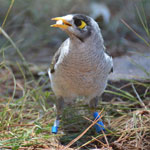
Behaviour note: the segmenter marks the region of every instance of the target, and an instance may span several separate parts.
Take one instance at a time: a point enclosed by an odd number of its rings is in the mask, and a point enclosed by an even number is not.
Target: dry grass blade
[[[3,22],[2,25],[2,27],[3,29],[5,24],[9,14],[13,6],[15,0],[11,0],[11,3],[9,7]],[[0,33],[1,35],[1,31],[0,29]]]
[[[147,108],[145,104],[143,102],[136,90],[133,83],[131,85],[133,89],[133,90],[135,93],[138,99],[144,108],[147,110]]]
[[[0,27],[0,31],[4,36],[12,45],[17,51],[17,52],[21,59],[25,62],[25,58],[24,57],[16,45],[7,33]]]
[[[109,146],[105,144],[96,138],[95,137],[91,137],[96,141],[99,142],[102,146],[106,147]]]
[[[141,36],[132,28],[122,19],[121,18],[121,22],[127,27],[135,34],[136,34],[136,36],[143,40],[149,48],[150,46],[150,44]]]
[[[102,129],[102,132],[104,136],[105,140],[107,144],[107,147],[110,148],[108,140],[104,131]]]
[[[108,142],[105,132],[102,130],[102,133],[103,133],[104,137],[107,144],[107,145],[101,142],[102,145],[106,147],[107,146],[107,147],[109,147],[109,142]],[[86,119],[92,122],[94,122],[86,117],[84,117]],[[99,141],[99,140],[93,137],[95,139]],[[105,145],[106,145],[106,146]]]
[[[143,6],[142,5],[141,11],[142,9],[142,13],[140,13],[140,11],[138,7],[136,5],[136,10],[141,23],[143,27],[146,32],[147,36],[150,36],[150,34],[147,21],[145,13]]]

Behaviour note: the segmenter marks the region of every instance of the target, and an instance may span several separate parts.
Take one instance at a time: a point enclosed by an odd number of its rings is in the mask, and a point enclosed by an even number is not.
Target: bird
[[[91,110],[95,119],[100,117],[98,112],[96,112],[96,108],[98,103],[99,98],[102,94],[107,86],[107,82],[109,74],[113,71],[113,62],[112,57],[107,54],[100,28],[95,20],[90,17],[83,14],[69,14],[65,16],[52,18],[56,23],[51,25],[51,27],[59,28],[63,31],[67,33],[68,37],[62,44],[53,57],[49,68],[48,73],[50,80],[51,87],[56,97],[56,106],[57,116],[52,127],[52,133],[58,133],[59,124],[65,103],[70,103],[79,97],[84,97],[85,101],[88,103]],[[98,121],[97,125],[95,126],[98,133],[102,130],[105,130],[104,125],[102,121]]]

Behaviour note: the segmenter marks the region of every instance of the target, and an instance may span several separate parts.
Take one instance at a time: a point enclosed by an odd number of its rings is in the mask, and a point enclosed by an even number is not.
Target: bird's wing
[[[113,61],[111,56],[109,56],[105,51],[105,57],[110,67],[108,68],[110,68],[109,73],[112,73],[113,71]]]
[[[112,57],[110,57],[111,61],[111,69],[109,73],[109,74],[113,72],[114,68],[113,70],[113,62]]]
[[[62,51],[66,49],[67,46],[68,48],[68,43],[69,39],[66,39],[62,44],[58,50],[57,50],[52,59],[50,67],[50,72],[53,73],[55,72],[55,64],[58,62]]]
[[[59,48],[54,55],[51,62],[50,67],[50,71],[51,73],[55,72],[55,71],[54,67],[58,60],[61,52],[61,48]]]

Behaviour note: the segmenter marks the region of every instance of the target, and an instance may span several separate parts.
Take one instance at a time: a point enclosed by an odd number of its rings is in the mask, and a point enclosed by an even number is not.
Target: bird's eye
[[[82,29],[87,25],[84,21],[79,19],[75,19],[74,24],[75,22],[75,24],[78,28]]]

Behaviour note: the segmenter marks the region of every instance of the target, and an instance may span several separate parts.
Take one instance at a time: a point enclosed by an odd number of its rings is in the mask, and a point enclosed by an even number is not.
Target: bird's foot
[[[99,120],[95,125],[96,131],[98,133],[102,131],[102,130],[105,131],[104,125],[102,121]],[[100,117],[100,116],[98,112],[94,112],[93,115],[94,119],[99,119]]]
[[[54,125],[52,127],[51,132],[55,134],[57,134],[59,126],[59,120],[56,119],[54,122]]]

